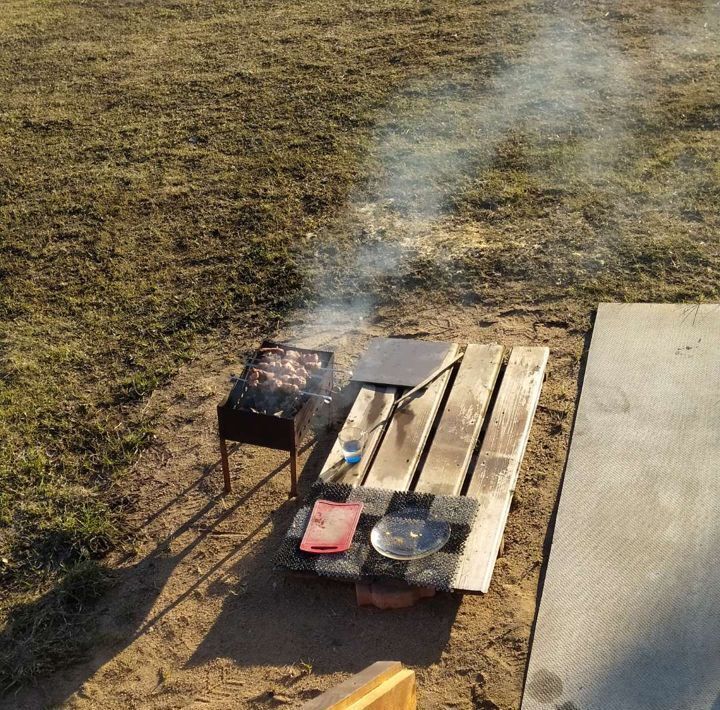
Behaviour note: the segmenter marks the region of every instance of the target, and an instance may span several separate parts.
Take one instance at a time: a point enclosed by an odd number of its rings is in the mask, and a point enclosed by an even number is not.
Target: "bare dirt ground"
[[[572,321],[547,321],[538,310],[436,307],[431,302],[416,301],[399,308],[381,309],[360,328],[339,337],[323,322],[305,332],[304,344],[336,346],[341,362],[349,363],[372,335],[388,334],[458,341],[547,344],[553,353],[507,530],[505,555],[498,563],[490,592],[485,596],[440,595],[403,611],[384,611],[356,607],[352,585],[288,578],[273,568],[272,556],[297,504],[287,499],[288,461],[284,453],[247,446],[230,455],[236,490],[224,497],[218,462],[215,406],[227,387],[227,376],[238,366],[235,352],[252,344],[232,337],[223,345],[210,347],[165,389],[157,392],[148,405],[162,414],[155,441],[136,464],[132,478],[139,511],[129,523],[138,529],[136,549],[118,561],[112,592],[106,598],[101,619],[102,645],[89,663],[76,666],[9,700],[14,708],[35,708],[64,702],[70,708],[292,707],[378,659],[399,659],[418,671],[420,708],[516,708],[519,703],[544,548],[562,471],[584,340],[582,328],[574,329]],[[309,435],[302,456],[301,493],[314,480],[334,438],[331,421],[315,421],[316,444]]]

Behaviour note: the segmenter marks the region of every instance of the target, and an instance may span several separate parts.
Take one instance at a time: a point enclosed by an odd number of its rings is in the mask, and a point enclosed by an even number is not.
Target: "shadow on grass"
[[[87,610],[105,594],[111,583],[111,576],[106,568],[94,560],[87,560],[76,563],[68,569],[57,586],[39,600],[14,607],[0,636],[0,695],[25,682],[29,679],[46,673],[60,666],[83,660],[94,640],[93,625]]]
[[[228,560],[242,550],[265,525],[261,526],[164,608],[147,618],[177,566],[219,525],[233,514],[274,477],[289,466],[289,458],[266,475],[228,507],[207,526],[197,529],[197,525],[221,503],[223,495],[215,495],[181,525],[158,543],[150,553],[136,564],[110,571],[94,560],[84,561],[74,566],[57,587],[35,601],[14,610],[0,636],[0,707],[37,707],[38,698],[32,698],[28,703],[16,704],[16,696],[23,695],[29,680],[38,678],[29,694],[41,696],[43,704],[59,703],[68,698],[100,668],[146,632],[185,599]],[[143,529],[175,505],[219,468],[219,460],[204,468],[198,479],[152,513],[138,529]],[[103,625],[102,615],[113,614],[121,627],[121,641],[113,644],[97,642]],[[171,555],[167,552],[172,542],[184,534],[196,530],[198,534],[177,554]],[[132,596],[131,618],[117,620],[119,596],[122,601],[126,594]],[[58,683],[48,681],[48,673],[68,666]]]
[[[286,577],[274,567],[273,557],[298,505],[289,499],[235,540],[226,553],[158,608],[156,603],[162,592],[167,598],[167,583],[179,565],[208,535],[221,535],[223,521],[232,520],[243,506],[251,505],[256,494],[289,465],[287,459],[209,520],[224,498],[220,495],[213,497],[153,548],[152,552],[132,566],[122,567],[101,578],[114,589],[99,602],[118,628],[99,645],[94,627],[98,614],[84,616],[90,604],[73,601],[74,616],[67,619],[76,626],[64,628],[78,637],[77,651],[58,665],[77,663],[60,674],[40,679],[36,686],[5,697],[11,708],[37,707],[64,703],[95,673],[203,588],[206,595],[225,598],[219,616],[188,662],[188,669],[220,657],[231,658],[240,666],[266,665],[280,667],[303,661],[312,665],[314,673],[355,672],[379,658],[394,658],[412,665],[427,665],[439,659],[447,643],[460,600],[443,594],[407,610],[389,612],[357,607],[353,585]],[[316,438],[302,448],[314,447],[298,480],[301,494],[309,489],[334,444],[334,434],[327,433],[327,422],[315,423]],[[162,502],[142,526],[148,526],[218,468],[219,462],[206,466],[198,480],[169,502]],[[27,609],[27,619],[32,620],[41,608],[59,603],[51,594]],[[172,542],[184,535],[188,542],[178,553],[168,554]],[[124,600],[130,611],[126,620],[116,603]],[[21,685],[24,677],[16,676],[15,685]],[[101,586],[95,596],[102,596],[105,586]],[[238,581],[231,584],[225,580],[237,577]]]

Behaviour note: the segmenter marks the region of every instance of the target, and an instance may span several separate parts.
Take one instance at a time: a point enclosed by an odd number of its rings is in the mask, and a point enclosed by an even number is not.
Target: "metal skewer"
[[[387,423],[392,417],[397,410],[406,405],[414,394],[425,388],[444,372],[450,368],[463,358],[464,353],[458,355],[448,362],[433,372],[416,386],[396,400],[391,407],[388,415],[365,430],[364,434],[366,435]]]
[[[332,397],[326,394],[316,393],[301,390],[297,393],[300,395],[315,397],[318,397],[324,400],[325,403],[328,404],[332,401]],[[234,375],[230,377],[230,381],[234,383],[241,382],[249,383],[246,378],[241,378]],[[277,387],[282,388],[282,383]]]
[[[269,366],[275,364],[271,361],[263,360],[262,357],[253,359],[242,361],[242,366],[257,367],[267,365]],[[349,370],[332,366],[334,367],[312,367],[312,370],[319,370],[326,371],[330,370],[334,372],[342,372],[352,376],[353,372]]]

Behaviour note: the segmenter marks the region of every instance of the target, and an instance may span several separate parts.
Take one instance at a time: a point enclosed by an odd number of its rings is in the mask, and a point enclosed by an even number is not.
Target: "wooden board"
[[[348,710],[416,710],[416,691],[415,672],[409,669],[403,669],[366,695],[350,706]]]
[[[408,404],[395,412],[388,426],[373,463],[363,485],[379,488],[397,490],[406,490],[410,485],[442,400],[451,373],[448,369]],[[458,345],[452,344],[448,354],[442,362],[449,362],[458,352]]]
[[[512,351],[497,396],[475,468],[472,473],[467,494],[478,499],[479,507],[476,521],[466,544],[465,552],[453,586],[457,590],[487,592],[503,534],[521,463],[523,458],[542,385],[549,351],[542,347],[515,347]]]
[[[720,708],[720,428],[720,304],[601,304],[596,318],[562,486],[548,564],[534,634],[522,704],[523,710],[566,708],[629,710],[714,710]]]
[[[469,344],[465,352],[448,399],[442,413],[426,459],[414,490],[440,495],[459,495],[474,451],[501,366],[504,350],[503,346]]]
[[[400,662],[381,661],[375,663],[342,683],[303,705],[303,710],[366,710],[375,709],[414,710],[416,706],[415,699],[415,678],[414,671],[403,669]]]
[[[496,398],[476,462],[470,475],[467,494],[480,500],[478,517],[467,543],[464,556],[453,584],[457,591],[486,592],[489,586],[541,388],[549,352],[547,348],[517,347],[513,349],[501,383],[497,383],[503,351],[500,345],[469,345],[453,380],[452,391],[446,392],[453,370],[448,370],[405,407],[396,412],[384,432],[376,429],[362,463],[350,466],[340,462],[342,455],[338,442],[325,465],[321,477],[327,481],[339,470],[338,481],[399,491],[411,488],[420,462],[426,457],[414,488],[419,491],[452,495],[461,493],[480,432],[495,390]],[[401,389],[365,384],[353,405],[348,421],[366,427],[387,415]],[[454,343],[444,362],[451,362],[461,348]],[[439,419],[438,412],[446,393],[447,402]],[[437,420],[437,428],[431,440],[430,434]],[[374,446],[376,450],[374,460],[371,455]]]
[[[376,422],[387,416],[395,399],[397,388],[379,385],[362,385],[353,405],[346,419],[344,426],[357,426],[364,430]],[[356,464],[349,464],[344,461],[341,444],[337,439],[320,474],[320,480],[331,480],[352,485],[359,485],[366,473],[368,464],[372,459],[372,455],[384,431],[381,427],[369,434],[362,460]]]

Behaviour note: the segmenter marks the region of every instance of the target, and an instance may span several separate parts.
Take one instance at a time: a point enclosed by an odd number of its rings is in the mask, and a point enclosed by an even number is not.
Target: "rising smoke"
[[[630,148],[640,118],[633,110],[633,100],[647,91],[643,82],[645,72],[671,68],[678,52],[718,52],[717,34],[720,3],[706,3],[697,15],[680,19],[671,9],[656,10],[645,21],[663,30],[647,34],[659,38],[645,53],[629,53],[610,23],[598,29],[568,15],[542,18],[534,39],[527,43],[520,57],[474,75],[467,73],[408,84],[387,106],[388,119],[376,131],[371,152],[372,170],[379,176],[372,189],[353,194],[340,221],[357,235],[354,248],[345,258],[345,269],[341,277],[318,274],[314,289],[320,302],[302,316],[299,327],[339,335],[357,328],[373,312],[375,285],[404,275],[418,256],[431,257],[440,267],[446,255],[437,249],[438,235],[451,223],[455,199],[471,184],[482,184],[484,174],[493,167],[500,145],[519,134],[530,157],[536,147],[558,146],[556,161],[546,169],[554,171],[561,181],[566,174],[586,188],[607,190],[626,151]],[[622,191],[613,196],[619,207],[630,208]]]

